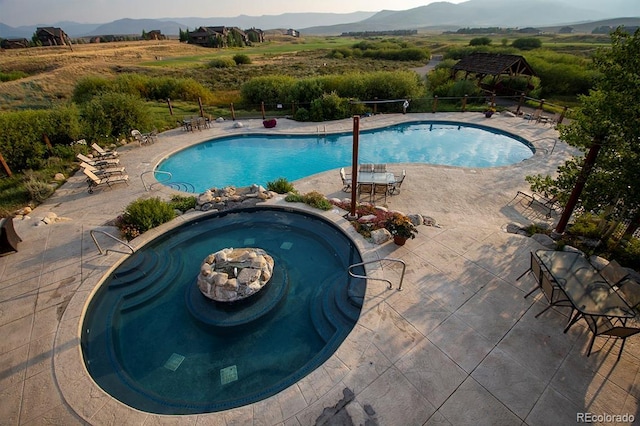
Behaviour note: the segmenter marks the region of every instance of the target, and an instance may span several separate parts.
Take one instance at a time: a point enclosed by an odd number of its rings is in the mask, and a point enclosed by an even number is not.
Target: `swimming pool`
[[[161,161],[156,170],[172,173],[172,181],[190,183],[198,193],[212,187],[263,185],[280,177],[284,177],[291,181],[329,170],[350,166],[352,154],[352,133],[344,133],[320,137],[316,135],[248,135],[219,138],[198,144],[178,152]],[[535,149],[522,138],[486,127],[450,122],[420,122],[400,124],[381,129],[361,133],[359,141],[359,163],[422,163],[469,167],[492,167],[514,164],[532,156]]]
[[[97,384],[118,400],[139,410],[162,414],[190,414],[219,411],[244,405],[264,399],[296,383],[330,357],[354,326],[359,316],[365,292],[365,281],[348,276],[347,266],[363,261],[355,245],[337,226],[318,216],[293,210],[271,207],[260,207],[215,214],[189,222],[161,236],[131,256],[112,273],[91,299],[83,321],[81,344],[86,367]],[[222,304],[206,299],[199,291],[196,282],[202,260],[211,253],[227,247],[261,247],[275,259],[274,275],[261,292],[241,302]],[[364,268],[355,268],[355,273],[364,274]]]

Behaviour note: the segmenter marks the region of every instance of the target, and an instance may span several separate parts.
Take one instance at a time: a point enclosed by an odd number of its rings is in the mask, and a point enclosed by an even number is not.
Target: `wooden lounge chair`
[[[115,184],[120,183],[126,183],[128,186],[128,175],[124,174],[120,175],[98,176],[91,171],[86,168],[82,170],[87,177],[88,189],[88,193],[93,193],[94,188],[100,186],[105,185],[109,187]]]
[[[115,158],[93,159],[86,156],[82,154],[77,154],[76,156],[80,161],[92,166],[100,169],[115,166],[113,165],[119,164],[119,159]]]
[[[98,158],[104,159],[109,158],[114,158],[118,157],[118,152],[114,150],[105,150],[96,143],[94,143],[90,146],[98,153]]]
[[[100,177],[116,174],[125,174],[125,166],[116,166],[108,167],[101,169],[97,168],[86,163],[83,162],[79,165],[84,169],[86,169],[92,172],[96,175]]]

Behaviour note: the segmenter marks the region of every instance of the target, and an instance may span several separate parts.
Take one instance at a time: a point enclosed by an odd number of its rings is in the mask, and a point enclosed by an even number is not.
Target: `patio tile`
[[[471,374],[474,379],[520,418],[524,419],[528,414],[544,391],[547,385],[534,374],[530,372],[511,356],[496,347]]]
[[[538,424],[545,425],[577,424],[577,414],[587,411],[583,405],[578,405],[569,400],[549,386],[544,392],[534,407],[525,420],[527,424],[534,425]]]
[[[455,425],[473,424],[478,425],[497,426],[502,425],[509,426],[522,423],[522,421],[488,391],[479,384],[473,378],[469,377],[442,406],[439,411],[448,421]]]
[[[435,408],[441,406],[444,402],[466,378],[468,374],[457,365],[429,340],[424,339],[400,360],[396,363],[396,367]]]
[[[9,323],[0,326],[0,335],[4,337],[0,341],[0,354],[6,353],[24,345],[28,344],[34,317],[33,315],[28,315],[15,320]]]
[[[394,362],[401,358],[404,354],[425,337],[420,333],[404,318],[389,306],[385,305],[380,324],[376,331],[373,342],[378,348],[390,361]]]
[[[358,395],[356,400],[363,406],[369,404],[373,406],[380,424],[395,424],[399,421],[406,425],[423,424],[435,411],[435,407],[421,395],[419,391],[413,387],[397,368],[392,367]]]
[[[428,335],[428,339],[432,342],[459,366],[468,373],[474,370],[478,365],[494,347],[492,343],[480,335],[470,326],[454,314],[453,314]]]

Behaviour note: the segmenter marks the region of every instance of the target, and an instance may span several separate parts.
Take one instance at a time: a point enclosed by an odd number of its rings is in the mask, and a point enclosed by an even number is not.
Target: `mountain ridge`
[[[189,17],[185,18],[141,19],[125,18],[102,24],[84,24],[68,21],[47,25],[25,26],[14,28],[0,22],[0,38],[30,38],[38,26],[60,26],[70,37],[84,37],[100,35],[127,35],[140,34],[144,31],[159,30],[165,35],[176,36],[180,30],[194,29],[200,26],[234,26],[242,28],[260,28],[264,30],[280,28],[293,28],[305,34],[326,35],[337,35],[347,32],[397,30],[415,29],[420,30],[437,29],[442,31],[470,27],[548,27],[600,21],[607,19],[619,18],[619,16],[603,16],[609,4],[611,10],[621,10],[622,6],[631,12],[626,16],[640,16],[640,3],[631,5],[620,0],[608,0],[607,5],[589,0],[584,1],[586,8],[572,6],[559,0],[544,0],[514,4],[512,0],[470,0],[457,4],[441,1],[405,10],[383,10],[376,12],[356,12],[344,14],[330,13],[289,13],[257,16],[241,15],[235,17],[213,18]]]

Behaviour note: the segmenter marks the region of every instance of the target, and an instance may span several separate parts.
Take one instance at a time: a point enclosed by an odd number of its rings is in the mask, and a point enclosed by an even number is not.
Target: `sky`
[[[347,13],[359,11],[405,10],[429,4],[437,0],[353,0],[349,1],[339,0],[265,0],[261,1],[235,0],[230,1],[198,0],[0,0],[0,22],[13,27],[26,25],[49,24],[64,21],[72,21],[80,23],[105,23],[124,18],[143,19],[194,17],[235,17],[241,15],[257,16],[266,15],[279,15],[285,13],[326,12],[335,13]],[[446,0],[451,3],[460,3],[466,0]]]

